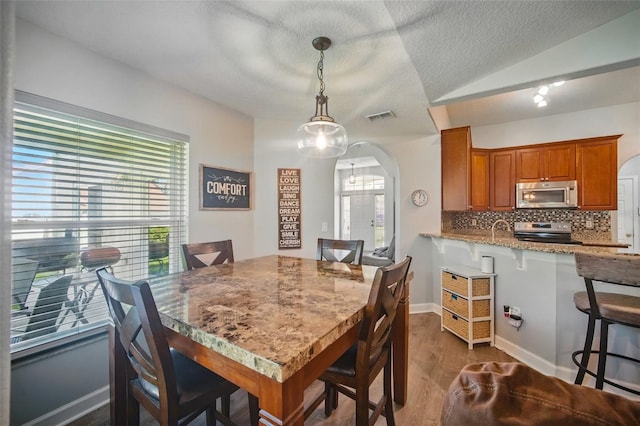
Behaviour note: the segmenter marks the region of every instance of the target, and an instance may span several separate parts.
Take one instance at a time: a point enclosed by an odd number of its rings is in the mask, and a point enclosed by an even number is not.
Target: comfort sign
[[[247,171],[227,169],[212,166],[200,165],[200,206],[201,210],[250,210],[252,202],[252,173]]]

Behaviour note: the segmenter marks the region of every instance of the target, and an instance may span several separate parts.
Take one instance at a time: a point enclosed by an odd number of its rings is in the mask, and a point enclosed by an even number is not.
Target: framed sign
[[[279,233],[278,237],[279,245],[279,249],[296,249],[301,248],[301,192],[300,169],[289,169],[279,168],[277,177],[278,181],[278,213]]]
[[[250,210],[252,206],[253,180],[253,173],[246,171],[221,168],[200,164],[200,186],[199,190],[200,206],[200,210]]]

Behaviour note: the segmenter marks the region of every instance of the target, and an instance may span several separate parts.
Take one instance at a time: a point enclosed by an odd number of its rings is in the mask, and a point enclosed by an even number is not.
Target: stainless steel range
[[[567,222],[514,222],[514,237],[519,240],[524,241],[569,244],[582,244],[582,242],[572,239],[571,232],[571,225]]]

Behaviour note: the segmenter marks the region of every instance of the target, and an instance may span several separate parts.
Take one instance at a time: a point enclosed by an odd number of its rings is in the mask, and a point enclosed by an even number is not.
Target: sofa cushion
[[[554,377],[546,376],[521,363],[482,363],[466,365],[453,381],[443,402],[441,417],[442,426],[459,425],[604,425],[610,426],[638,424],[640,417],[640,404],[621,396],[595,389],[567,383]]]

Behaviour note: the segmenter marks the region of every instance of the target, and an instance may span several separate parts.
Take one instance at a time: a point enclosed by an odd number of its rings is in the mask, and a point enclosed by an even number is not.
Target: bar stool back
[[[608,352],[608,328],[610,324],[619,324],[640,329],[640,297],[623,294],[604,292],[595,292],[594,287],[594,282],[617,284],[627,286],[640,287],[640,256],[624,255],[595,254],[576,252],[575,256],[577,273],[585,279],[586,291],[574,293],[574,301],[576,308],[589,316],[587,333],[583,350],[576,351],[572,355],[573,361],[579,368],[575,383],[582,384],[585,373],[596,378],[596,389],[602,389],[604,383],[640,396],[640,389],[633,389],[605,378],[605,373],[607,357],[616,357],[640,364],[640,358],[635,358],[620,354]],[[600,339],[599,350],[592,350],[596,320],[600,320]],[[598,365],[595,375],[588,367],[589,359],[591,354],[598,354]]]

